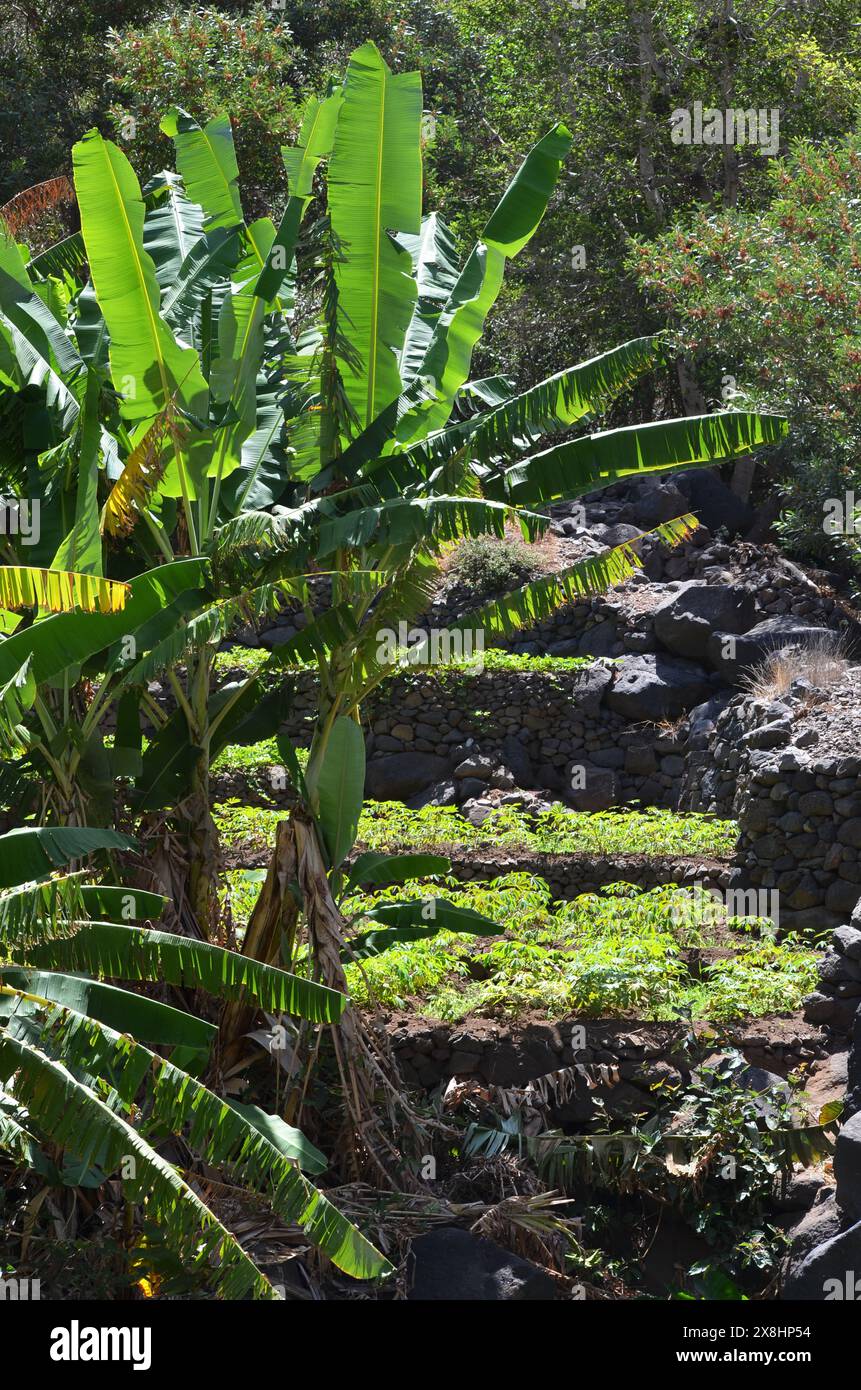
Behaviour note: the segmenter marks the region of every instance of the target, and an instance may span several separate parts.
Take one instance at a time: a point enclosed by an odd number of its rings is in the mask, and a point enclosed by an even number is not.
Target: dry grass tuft
[[[850,667],[850,645],[844,634],[835,632],[813,638],[809,641],[777,648],[747,674],[742,683],[745,690],[757,698],[767,700],[775,699],[788,692],[793,681],[802,677],[820,690],[830,690],[841,683]]]

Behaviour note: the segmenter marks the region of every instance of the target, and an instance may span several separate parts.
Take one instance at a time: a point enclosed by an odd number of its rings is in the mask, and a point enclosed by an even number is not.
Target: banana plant
[[[178,174],[158,176],[142,191],[123,153],[93,130],[73,151],[82,243],[34,258],[24,271],[86,366],[88,390],[78,381],[76,414],[59,360],[44,367],[41,399],[72,458],[88,460],[87,480],[77,470],[74,510],[57,552],[91,555],[97,530],[103,559],[119,544],[159,566],[201,564],[206,578],[154,619],[132,661],[114,656],[110,697],[146,700],[146,683],[164,672],[178,709],[168,720],[149,704],[155,734],[137,778],[138,792],[184,803],[192,829],[191,902],[201,923],[211,922],[216,843],[208,805],[208,765],[215,749],[253,709],[253,688],[211,693],[212,654],[236,622],[286,599],[305,618],[301,633],[272,657],[273,666],[312,661],[320,677],[317,720],[304,774],[292,749],[282,748],[300,801],[277,843],[269,875],[243,944],[244,955],[272,963],[295,936],[299,912],[320,980],[339,991],[343,986],[344,923],[337,906],[364,785],[364,748],[359,721],[362,700],[399,662],[389,637],[426,607],[444,550],[463,536],[502,535],[515,526],[531,541],[546,529],[548,504],[582,495],[620,478],[730,459],[782,438],[787,425],[776,417],[730,412],[589,433],[588,423],[662,356],[658,338],[638,338],[521,391],[503,377],[470,380],[471,359],[502,285],[507,263],[524,249],[541,223],[571,141],[565,126],[556,124],[529,152],[464,260],[442,218],[422,212],[421,82],[417,73],[393,73],[370,42],[352,54],[344,80],[310,103],[295,147],[284,152],[290,194],[279,224],[244,221],[229,119],[219,116],[203,127],[177,108],[162,125],[175,142]],[[606,554],[515,590],[462,622],[501,637],[571,601],[626,579],[640,562],[630,541]],[[345,1073],[345,1097],[358,1096],[353,1122],[366,1143],[379,1067],[369,1060],[363,1087]],[[363,1048],[360,1026],[348,1007],[340,1020],[341,1060]],[[674,545],[689,535],[697,519],[683,515],[651,533]],[[239,1000],[224,1014],[226,1045],[237,1045],[245,1022]],[[322,609],[311,576],[329,586],[330,600]],[[78,284],[80,257],[89,266],[90,282]],[[97,494],[112,484],[100,513]]]
[[[247,226],[242,217],[229,120],[218,118],[204,129],[177,110],[164,123],[174,136],[182,177],[166,171],[141,189],[124,153],[93,130],[74,149],[73,160],[82,232],[32,259],[7,235],[0,235],[0,444],[0,469],[41,508],[46,524],[32,543],[44,567],[0,566],[2,618],[16,642],[7,650],[0,713],[8,707],[17,751],[24,751],[53,789],[41,811],[71,824],[111,815],[117,778],[135,778],[134,803],[139,811],[180,806],[192,841],[188,890],[193,914],[207,931],[214,925],[215,831],[209,811],[209,762],[228,741],[255,741],[274,732],[282,712],[274,700],[260,701],[251,681],[213,694],[210,669],[220,641],[239,620],[257,618],[290,592],[287,584],[224,592],[212,587],[206,561],[219,517],[276,500],[288,482],[281,450],[283,371],[289,277],[273,271],[268,254],[277,230],[267,218]],[[103,615],[120,610],[134,594],[120,625],[51,624],[47,614],[85,608]],[[147,682],[165,672],[177,713],[172,719],[146,692]],[[28,659],[27,645],[56,647],[60,635],[67,641],[65,666]],[[152,728],[147,753],[141,751],[140,710]],[[105,717],[115,715],[114,747],[105,744]],[[38,621],[21,620],[12,610],[30,609]]]
[[[224,587],[291,581],[301,588],[305,627],[271,661],[315,663],[319,681],[317,719],[304,772],[293,748],[280,743],[300,803],[279,833],[270,869],[243,943],[244,952],[272,961],[297,941],[296,916],[301,913],[322,980],[343,989],[343,957],[385,946],[386,929],[352,944],[337,903],[345,890],[345,866],[355,841],[366,773],[360,710],[366,695],[405,659],[390,636],[426,608],[445,549],[464,536],[503,535],[513,526],[532,541],[548,527],[547,504],[580,496],[619,478],[729,459],[781,438],[787,427],[782,419],[734,411],[590,433],[585,424],[662,357],[658,338],[636,339],[519,392],[504,378],[469,380],[472,355],[501,287],[507,262],[524,248],[541,223],[571,141],[565,126],[555,125],[529,152],[484,227],[480,241],[461,263],[450,229],[433,213],[422,216],[421,86],[417,73],[393,74],[372,43],[352,55],[343,84],[309,110],[297,148],[286,155],[291,197],[274,243],[293,264],[299,220],[310,191],[309,161],[317,170],[318,214],[304,267],[299,256],[290,379],[301,408],[286,424],[292,488],[283,506],[246,511],[218,527],[211,553],[213,572]],[[637,543],[632,542],[515,590],[460,621],[494,639],[545,617],[561,605],[626,579],[640,563]],[[348,1009],[341,1021],[343,1078],[355,1131],[367,1142],[379,1100],[383,1061]],[[419,902],[391,905],[389,930],[425,934],[436,929]],[[685,514],[651,532],[670,546],[686,539],[698,522]],[[322,611],[312,603],[306,575],[327,576],[332,599]],[[231,1008],[225,1018],[226,1043],[238,1046],[248,1015]],[[395,858],[375,870],[382,882],[406,881],[410,868]],[[361,857],[352,875],[371,868]],[[545,436],[566,437],[541,448]]]
[[[125,1201],[192,1274],[223,1298],[275,1298],[276,1290],[196,1189],[193,1173],[180,1169],[162,1151],[172,1136],[183,1136],[197,1160],[229,1169],[233,1181],[268,1203],[274,1213],[297,1226],[339,1268],[359,1279],[377,1279],[391,1271],[388,1262],[309,1180],[327,1169],[327,1160],[300,1131],[255,1106],[226,1102],[198,1079],[218,1041],[218,1028],[206,1019],[115,984],[114,980],[163,982],[196,987],[219,999],[250,995],[261,1008],[289,1013],[318,1023],[338,1020],[345,998],[319,984],[215,946],[154,929],[165,903],[160,895],[97,881],[69,865],[95,852],[127,849],[134,843],[118,833],[89,827],[25,828],[0,837],[0,1149],[50,1186],[103,1186],[117,1173]],[[147,1270],[146,1240],[138,1241],[136,1264]]]

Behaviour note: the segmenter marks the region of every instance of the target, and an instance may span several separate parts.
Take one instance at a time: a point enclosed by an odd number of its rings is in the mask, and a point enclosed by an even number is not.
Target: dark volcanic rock
[[[656,607],[653,614],[655,634],[662,645],[677,655],[699,661],[705,659],[711,634],[717,631],[741,635],[755,624],[756,608],[753,595],[739,585],[710,585],[692,581],[685,584]]]
[[[412,796],[424,788],[441,780],[448,770],[449,764],[445,758],[420,752],[405,751],[369,761],[366,768],[365,796],[375,800],[397,800]]]
[[[736,682],[743,673],[760,663],[769,652],[785,647],[810,645],[818,641],[827,641],[833,637],[829,629],[793,616],[777,616],[763,620],[744,634],[721,631],[713,632],[707,644],[707,662],[728,681]]]
[[[408,1296],[412,1301],[553,1301],[557,1292],[554,1280],[537,1266],[505,1250],[493,1242],[456,1227],[440,1227],[414,1239],[411,1246],[414,1263],[413,1286]]]
[[[613,686],[605,698],[610,709],[630,720],[658,721],[677,718],[693,707],[704,702],[712,692],[712,686],[706,672],[693,663],[659,654],[645,654],[624,659],[618,668]]]

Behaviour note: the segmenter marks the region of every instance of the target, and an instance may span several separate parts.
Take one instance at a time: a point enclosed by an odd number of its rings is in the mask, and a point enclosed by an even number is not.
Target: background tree
[[[858,488],[858,458],[861,447],[861,350],[859,274],[861,263],[861,142],[855,133],[829,149],[799,141],[770,171],[771,202],[761,211],[734,210],[712,217],[703,213],[652,241],[639,243],[630,266],[696,358],[698,372],[711,400],[720,400],[723,377],[732,376],[746,404],[787,413],[793,420],[792,441],[771,461],[778,470],[792,462],[790,504],[779,525],[786,544],[797,555],[858,572],[859,554],[854,515],[847,516],[847,534],[835,534],[826,529],[828,498],[841,500]]]

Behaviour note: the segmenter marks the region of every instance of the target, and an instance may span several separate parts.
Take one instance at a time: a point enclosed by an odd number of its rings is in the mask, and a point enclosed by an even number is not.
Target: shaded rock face
[[[617,783],[616,775],[612,768],[595,766],[583,763],[570,765],[568,776],[568,786],[564,793],[566,802],[575,810],[586,812],[594,812],[607,810],[618,804]]]
[[[847,1091],[847,1113],[861,1112],[861,1007],[856,1011],[852,1025],[851,1042],[848,1064]]]
[[[676,719],[704,701],[714,692],[708,675],[702,668],[690,662],[657,654],[628,657],[620,665],[612,688],[606,696],[607,707],[627,719],[653,722]]]
[[[416,1238],[412,1241],[413,1281],[408,1297],[412,1301],[550,1301],[556,1297],[557,1289],[554,1280],[537,1266],[506,1250],[493,1242],[456,1227],[440,1227]]]
[[[861,1112],[857,1112],[841,1128],[836,1144],[833,1163],[834,1174],[842,1208],[850,1219],[854,1221],[861,1220]]]
[[[829,629],[793,616],[778,616],[766,619],[745,631],[730,629],[714,631],[707,641],[705,657],[710,667],[731,683],[737,683],[745,672],[756,666],[772,651],[794,645],[808,645],[834,637]]]
[[[755,510],[750,504],[737,496],[713,468],[684,470],[676,476],[677,483],[689,503],[690,508],[711,531],[723,528],[732,533],[749,531],[756,520]]]
[[[714,632],[742,634],[755,625],[756,607],[753,595],[739,585],[711,585],[690,580],[656,607],[653,614],[654,632],[661,644],[669,651],[682,657],[698,661],[706,661],[710,638]]]
[[[365,788],[365,796],[377,800],[388,800],[403,799],[440,780],[449,769],[448,759],[421,752],[406,751],[370,761],[367,766]]]
[[[855,1301],[861,1298],[861,1220],[818,1245],[798,1264],[793,1266],[784,1283],[782,1298],[791,1301],[813,1300],[826,1301],[849,1299]]]
[[[714,720],[708,708],[691,713],[685,778],[678,806],[738,820],[740,833],[734,861],[733,887],[762,894],[768,916],[778,909],[781,929],[818,932],[844,927],[861,895],[861,753],[857,741],[857,709],[861,699],[861,680],[850,672],[840,686],[823,691],[803,677],[795,677],[777,697],[733,696]],[[808,1020],[847,1032],[861,994],[861,977],[856,977],[858,962],[844,949],[842,934],[833,938],[833,954],[846,957],[842,964],[831,959],[828,970],[840,972],[824,979],[809,1000]]]
[[[848,1033],[857,1023],[858,1006],[861,999],[861,930],[854,924],[861,920],[860,904],[856,904],[851,923],[840,927],[832,933],[831,944],[818,966],[819,985],[804,1001],[804,1013],[808,1021],[828,1025],[834,1033]],[[853,1062],[850,1060],[849,1092],[853,1092]],[[851,888],[853,895],[857,894],[858,884],[846,885]],[[851,1055],[857,1061],[857,1048]]]
[[[841,1235],[844,1219],[832,1187],[820,1191],[811,1207],[789,1233],[790,1251],[784,1267],[780,1297],[790,1300],[814,1299],[820,1302],[824,1297],[823,1280],[820,1263],[814,1259],[818,1252],[826,1250]]]

